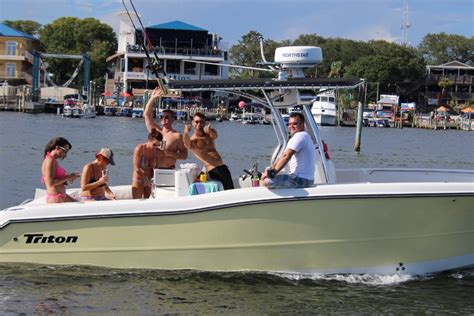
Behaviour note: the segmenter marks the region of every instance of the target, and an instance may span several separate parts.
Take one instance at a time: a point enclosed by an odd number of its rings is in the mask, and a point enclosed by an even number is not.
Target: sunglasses
[[[162,116],[162,118],[160,119],[165,120],[166,119],[170,120],[173,118],[170,116]]]
[[[62,151],[63,151],[63,152],[66,156],[68,152],[68,150],[61,146],[56,146]]]
[[[301,123],[295,122],[293,122],[291,123],[286,124],[289,126],[296,126],[300,124]]]
[[[201,120],[197,120],[193,122],[196,124],[203,124],[206,122]]]

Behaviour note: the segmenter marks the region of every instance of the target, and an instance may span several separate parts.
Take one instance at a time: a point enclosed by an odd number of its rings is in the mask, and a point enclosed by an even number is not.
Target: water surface
[[[24,264],[0,264],[0,310],[2,315],[35,314],[127,314],[139,314],[143,315],[185,313],[214,314],[292,314],[296,313],[393,314],[474,314],[474,269],[420,277],[407,275],[380,276],[372,275],[323,275],[248,273],[215,273],[191,271],[130,270],[89,267],[51,266]],[[49,139],[59,136],[66,137],[72,144],[73,148],[61,164],[69,171],[80,171],[84,164],[94,159],[94,153],[104,146],[112,147],[117,165],[109,168],[111,185],[130,183],[132,168],[132,154],[135,144],[145,141],[147,133],[142,119],[115,117],[98,117],[94,119],[67,119],[49,114],[32,115],[0,111],[0,209],[15,205],[33,196],[35,188],[40,187],[42,152]],[[323,127],[320,132],[328,145],[336,167],[341,168],[376,167],[410,167],[474,169],[474,132],[450,130],[434,131],[430,130],[365,128],[362,135],[362,150],[360,154],[353,152],[355,128]],[[216,146],[235,177],[258,160],[262,167],[268,164],[275,143],[271,126],[244,125],[237,122],[214,123],[219,135]],[[182,124],[178,121],[175,128],[182,130]]]

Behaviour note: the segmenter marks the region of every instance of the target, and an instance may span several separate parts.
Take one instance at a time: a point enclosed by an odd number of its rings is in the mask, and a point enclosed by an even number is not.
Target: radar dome
[[[322,51],[320,47],[310,46],[288,46],[286,47],[282,47],[276,48],[275,53],[275,57],[274,59],[276,63],[281,63],[283,68],[307,68],[312,67],[318,64],[321,64],[323,60]]]

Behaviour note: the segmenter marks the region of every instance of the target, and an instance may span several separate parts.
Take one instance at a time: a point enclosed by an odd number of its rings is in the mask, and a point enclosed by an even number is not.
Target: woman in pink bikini
[[[135,148],[133,156],[133,166],[132,189],[132,195],[133,199],[148,198],[151,193],[151,180],[153,177],[154,168],[158,168],[159,162],[163,156],[163,150],[164,146],[162,146],[163,138],[162,134],[156,129],[152,129],[148,136],[147,142],[142,144],[138,144]]]
[[[104,147],[95,155],[96,159],[90,163],[86,164],[83,168],[81,183],[81,201],[99,201],[115,199],[115,195],[108,185],[109,178],[106,169],[108,165],[115,165],[113,157],[113,153],[110,148]]]
[[[65,187],[68,182],[72,183],[75,179],[79,177],[78,173],[67,174],[66,170],[59,165],[58,159],[62,160],[66,157],[68,152],[73,147],[65,138],[59,137],[49,141],[44,150],[44,159],[42,165],[42,181],[45,185],[47,190],[46,201],[48,203],[76,202],[78,201],[66,194],[66,189]]]

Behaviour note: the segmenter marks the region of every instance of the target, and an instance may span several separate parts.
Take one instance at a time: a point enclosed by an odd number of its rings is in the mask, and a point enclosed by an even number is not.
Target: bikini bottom
[[[47,193],[46,196],[46,202],[49,203],[60,203],[65,202],[66,198],[67,200],[67,195],[63,193],[51,194]]]

